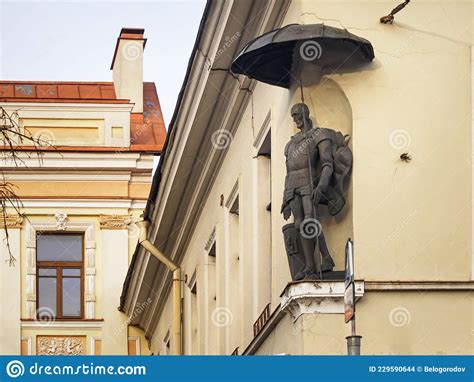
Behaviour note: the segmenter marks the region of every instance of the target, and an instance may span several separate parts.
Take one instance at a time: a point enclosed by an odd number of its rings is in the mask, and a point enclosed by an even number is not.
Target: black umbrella
[[[292,24],[264,34],[248,43],[234,60],[231,66],[231,71],[236,74],[244,74],[251,78],[270,84],[286,88],[290,88],[290,81],[296,59],[313,64],[319,68],[329,70],[334,73],[342,72],[372,61],[374,57],[373,47],[370,42],[343,29],[317,24],[304,25]]]

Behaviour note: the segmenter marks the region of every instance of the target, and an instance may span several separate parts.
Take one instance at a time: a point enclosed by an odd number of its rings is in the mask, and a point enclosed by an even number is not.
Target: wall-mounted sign
[[[353,319],[355,315],[355,294],[354,271],[354,258],[353,243],[351,239],[348,239],[345,250],[345,282],[344,305],[344,314],[345,322],[347,323]]]
[[[352,320],[355,314],[355,285],[352,281],[352,283],[350,283],[348,287],[346,287],[344,295],[344,313],[345,323],[347,323]]]

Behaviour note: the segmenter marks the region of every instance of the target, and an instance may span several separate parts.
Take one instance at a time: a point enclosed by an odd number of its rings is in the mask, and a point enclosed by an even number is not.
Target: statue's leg
[[[314,250],[314,241],[303,237],[300,232],[301,225],[305,218],[305,214],[302,201],[302,197],[300,195],[296,195],[290,202],[290,207],[292,211],[294,218],[295,227],[300,236],[303,253],[305,261],[305,266],[303,272],[299,272],[295,277],[296,280],[300,280],[304,278],[308,273],[313,272],[315,267],[313,254]]]
[[[322,272],[328,271],[332,271],[335,265],[333,260],[328,249],[323,230],[321,225],[321,232],[318,241],[319,250],[321,255],[321,264]],[[319,222],[319,206],[316,206],[315,209],[316,217]]]
[[[307,269],[307,276],[311,278],[318,278],[321,268],[321,257],[319,251],[319,230],[323,228],[318,224],[318,226],[315,225],[315,221],[319,221],[316,210],[313,205],[313,201],[310,194],[302,196],[302,201],[305,218],[304,216],[304,220],[309,219],[312,225],[314,236],[307,240],[310,240],[312,245],[310,254],[312,261],[313,266]]]
[[[319,239],[319,247],[322,257],[322,270],[323,272],[328,271],[332,271],[335,265],[328,248],[327,245],[323,231],[322,231],[320,236]]]

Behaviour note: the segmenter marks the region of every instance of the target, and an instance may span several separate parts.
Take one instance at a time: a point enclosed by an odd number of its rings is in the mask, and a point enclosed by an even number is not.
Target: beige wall
[[[19,297],[21,293],[20,269],[21,269],[20,261],[16,261],[13,265],[9,265],[8,260],[10,256],[7,245],[4,229],[0,229],[0,258],[1,262],[0,273],[0,335],[0,354],[5,355],[11,355],[20,354],[20,322],[21,306]],[[12,254],[18,254],[20,251],[20,230],[16,228],[8,229],[9,244]]]
[[[120,291],[127,272],[128,264],[128,231],[103,229],[101,232],[102,238],[102,264],[101,271],[102,291],[104,295],[110,293],[113,297],[116,293],[112,291]],[[127,331],[123,324],[126,322],[126,316],[117,310],[117,301],[113,298],[112,301],[103,303],[102,315],[104,320],[104,325],[102,333],[103,338],[102,347],[104,354],[114,355],[127,354]],[[122,329],[118,330],[117,324]]]
[[[431,292],[383,292],[368,292],[357,305],[357,331],[362,337],[361,353],[365,355],[456,354],[472,354],[473,346],[471,329],[472,305],[472,293],[466,292],[453,293],[429,291]],[[258,350],[258,355],[267,355],[283,353],[292,354],[318,354],[343,355],[347,354],[345,337],[350,334],[350,326],[344,324],[343,314],[304,314],[294,323],[287,314]]]

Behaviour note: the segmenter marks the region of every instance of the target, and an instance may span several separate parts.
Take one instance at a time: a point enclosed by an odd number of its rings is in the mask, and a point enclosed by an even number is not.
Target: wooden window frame
[[[38,240],[38,236],[55,235],[62,235],[67,236],[72,235],[77,236],[81,236],[81,242],[82,246],[81,253],[81,261],[38,261],[38,249],[36,252],[36,288],[37,292],[36,307],[36,319],[40,320],[42,318],[38,316],[39,308],[39,302],[40,298],[39,293],[39,281],[40,277],[39,273],[41,269],[56,269],[56,314],[54,318],[56,320],[70,321],[73,320],[84,320],[84,270],[85,248],[85,237],[84,232],[78,232],[36,231],[36,240]],[[80,268],[80,316],[63,316],[62,291],[62,270],[66,268]]]

